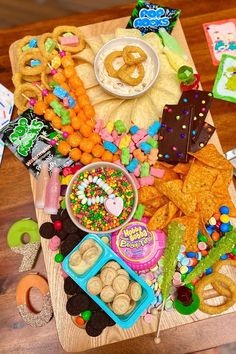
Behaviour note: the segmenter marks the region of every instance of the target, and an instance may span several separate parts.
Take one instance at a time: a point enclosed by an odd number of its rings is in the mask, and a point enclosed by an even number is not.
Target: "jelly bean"
[[[185,257],[181,260],[181,265],[186,266],[188,265],[189,261],[189,259]]]
[[[209,220],[209,224],[213,226],[216,225],[216,219],[213,217],[212,216]]]
[[[188,266],[188,269],[187,274],[191,272],[192,271],[194,267],[192,266]]]
[[[221,206],[219,210],[220,210],[221,214],[229,214],[229,208],[226,206]]]
[[[228,259],[228,255],[226,253],[224,256],[223,254],[220,258],[221,260],[225,260]]]
[[[186,255],[188,258],[195,258],[196,257],[196,253],[194,252],[187,252]]]
[[[217,222],[220,218],[220,214],[218,213],[214,213],[213,216],[216,220]]]
[[[201,260],[202,256],[201,252],[197,252],[197,259],[198,261]]]
[[[212,268],[208,268],[205,272],[207,276],[208,275],[211,274],[213,272]]]
[[[230,228],[230,223],[222,223],[220,226],[220,231],[224,232],[228,232]]]
[[[192,258],[191,260],[191,264],[192,266],[196,266],[198,264],[198,260],[196,258]]]
[[[206,250],[207,246],[208,245],[204,242],[199,242],[198,245],[198,249],[201,251]]]
[[[181,251],[182,253],[186,251],[186,246],[185,245],[181,245],[180,249],[180,253]]]
[[[213,226],[207,226],[206,229],[210,236],[211,234],[212,236],[213,230]]]
[[[233,247],[232,253],[235,257],[236,253],[236,246],[234,249]]]
[[[220,221],[225,224],[227,224],[230,220],[229,216],[226,214],[222,214],[220,217]]]
[[[61,263],[63,261],[64,257],[61,253],[57,253],[59,254],[56,254],[54,258],[56,263]]]
[[[201,253],[203,257],[204,255],[204,257],[208,255],[208,251],[206,250],[202,250]]]
[[[218,232],[216,231],[214,231],[211,236],[213,240],[213,241],[217,242],[219,240],[220,236]]]
[[[181,266],[180,269],[180,273],[182,274],[186,274],[188,271],[188,267],[186,266]]]
[[[173,276],[174,279],[179,280],[181,279],[181,274],[179,272],[175,272]]]

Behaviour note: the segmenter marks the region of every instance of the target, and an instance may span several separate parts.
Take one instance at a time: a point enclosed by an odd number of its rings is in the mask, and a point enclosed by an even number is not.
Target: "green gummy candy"
[[[123,134],[121,133],[126,132],[126,128],[123,122],[124,121],[118,120],[114,122],[114,127],[118,134]]]
[[[138,204],[138,206],[136,210],[134,215],[134,219],[141,220],[143,216],[145,208],[145,206],[141,204]]]
[[[29,236],[29,243],[39,242],[40,240],[40,236],[38,228],[38,224],[34,221],[29,219],[23,219],[14,223],[10,228],[8,232],[7,237],[8,246],[11,248],[24,246],[24,244],[22,238],[24,234],[28,234]]]
[[[147,143],[153,147],[153,148],[157,148],[158,144],[157,140],[153,139],[155,138],[150,137],[146,140],[146,144]]]
[[[60,204],[60,205],[62,209],[66,209],[66,206],[65,199],[63,199]]]
[[[55,99],[55,101],[54,99],[51,103],[50,101],[50,106],[52,107],[54,112],[58,115],[61,116],[61,111],[62,107],[59,102]]]
[[[125,147],[121,149],[121,161],[123,165],[127,165],[129,164],[130,156],[130,151],[128,147]]]
[[[232,251],[232,250],[236,244],[236,229],[234,229],[234,230],[227,233],[218,241],[217,246],[211,249],[206,257],[199,262],[191,273],[188,274],[185,280],[185,284],[189,283],[196,278],[204,273],[206,269],[212,267],[215,262],[218,261],[221,256]]]
[[[150,166],[148,162],[145,162],[141,165],[140,170],[140,176],[142,177],[149,176],[150,172]]]
[[[62,125],[66,125],[70,124],[70,117],[69,112],[63,109],[61,112],[62,124]]]
[[[50,81],[49,84],[50,88],[54,89],[56,85],[57,86],[58,85],[57,82],[53,81]]]
[[[46,51],[50,53],[56,46],[56,42],[51,38],[47,38],[47,40],[45,42],[45,47]]]

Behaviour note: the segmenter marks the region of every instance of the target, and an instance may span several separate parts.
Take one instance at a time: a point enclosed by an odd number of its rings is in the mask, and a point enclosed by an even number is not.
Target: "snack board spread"
[[[99,336],[105,327],[116,324],[109,316],[111,310],[117,316],[123,316],[119,311],[133,318],[141,293],[139,286],[133,283],[133,291],[130,285],[132,278],[128,277],[124,267],[118,268],[116,262],[110,263],[107,270],[102,265],[99,269],[101,253],[92,245],[80,252],[75,253],[79,243],[88,235],[72,222],[65,207],[65,192],[70,181],[80,168],[93,162],[109,162],[125,168],[132,178],[138,191],[138,205],[132,221],[138,225],[144,223],[140,232],[130,232],[125,242],[121,234],[109,234],[95,235],[94,242],[106,242],[125,261],[128,274],[131,267],[137,271],[136,277],[145,281],[154,300],[142,314],[144,321],[151,326],[161,305],[167,311],[178,311],[189,315],[200,307],[201,311],[210,312],[204,305],[203,292],[206,277],[213,272],[214,277],[208,279],[213,285],[226,284],[232,301],[226,301],[225,307],[216,306],[216,313],[220,313],[235,303],[235,289],[232,280],[220,276],[213,264],[216,260],[224,263],[225,259],[235,260],[235,233],[228,217],[236,217],[236,210],[228,192],[229,184],[232,178],[232,166],[218,152],[212,144],[207,144],[215,128],[205,121],[212,95],[202,90],[187,91],[186,95],[203,94],[206,99],[202,99],[201,104],[192,102],[188,108],[197,115],[195,128],[187,121],[178,126],[185,130],[187,144],[183,145],[185,159],[181,163],[177,160],[161,161],[161,150],[165,139],[161,139],[161,124],[165,124],[165,107],[175,106],[176,111],[181,107],[181,87],[177,73],[158,36],[154,32],[143,36],[135,29],[117,29],[115,33],[89,39],[74,27],[65,26],[38,40],[40,52],[34,52],[33,63],[28,71],[28,60],[22,59],[24,74],[14,75],[18,108],[31,106],[35,115],[41,115],[43,122],[55,130],[55,136],[44,139],[62,156],[70,156],[74,163],[61,169],[59,191],[57,170],[53,171],[55,178],[49,182],[52,189],[59,207],[58,212],[51,216],[52,221],[41,224],[40,231],[44,243],[54,254],[56,263],[61,263],[71,254],[75,254],[67,268],[63,267],[60,272],[65,279],[64,288],[68,298],[64,308],[71,317],[71,323],[90,336]],[[96,53],[105,42],[113,37],[140,37],[152,46],[159,57],[160,71],[154,86],[139,98],[126,100],[117,98],[102,90],[95,80],[93,64]],[[84,214],[89,213],[93,224],[97,224],[92,209],[97,202],[105,206],[104,200],[98,200],[94,188],[99,187],[107,193],[110,187],[106,182],[111,171],[104,169],[100,176],[84,176],[81,184],[82,190],[75,192],[83,207]],[[20,49],[27,52],[33,38],[27,38],[20,42]],[[38,70],[34,78],[31,69],[40,65],[45,69],[39,83]],[[78,280],[85,263],[87,288]],[[127,60],[138,60],[139,54],[133,47]],[[172,145],[168,146],[177,156],[179,145],[171,140]],[[153,243],[153,236],[156,241],[152,259],[148,259],[150,247]],[[89,297],[89,291],[96,292],[100,300],[95,302]],[[200,267],[202,272],[188,282],[189,276]],[[172,128],[170,124],[165,137],[169,145]],[[37,81],[38,91],[31,89],[33,79]],[[113,178],[119,193],[123,194],[118,185],[119,181]],[[138,258],[140,262],[140,269],[133,267]],[[97,266],[96,274],[88,270]],[[49,206],[46,189],[45,205]],[[77,61],[82,59],[86,62],[76,65]],[[218,294],[222,294],[222,288],[217,287]],[[176,113],[177,123],[182,117]],[[51,48],[51,55],[44,55],[49,52],[46,48]],[[132,200],[132,191],[126,195]],[[131,77],[135,72],[136,68],[132,68]],[[165,247],[165,238],[170,240]],[[114,244],[119,236],[121,241]],[[174,237],[175,242],[169,242]]]

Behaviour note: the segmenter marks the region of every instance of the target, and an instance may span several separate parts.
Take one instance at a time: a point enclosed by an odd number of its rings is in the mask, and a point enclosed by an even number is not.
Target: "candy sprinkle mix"
[[[131,184],[121,170],[116,170],[112,168],[99,168],[79,174],[72,187],[72,191],[70,195],[70,205],[74,215],[78,218],[79,223],[84,227],[92,231],[108,231],[121,225],[126,221],[132,211],[134,203],[134,192]],[[118,197],[122,198],[123,202],[123,211],[117,216],[116,216],[106,210],[104,203],[107,199],[117,198]]]

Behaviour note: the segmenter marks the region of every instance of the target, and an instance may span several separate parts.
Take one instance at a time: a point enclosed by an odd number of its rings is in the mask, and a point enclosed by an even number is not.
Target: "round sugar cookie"
[[[117,274],[116,270],[114,268],[106,267],[107,268],[103,268],[100,274],[100,277],[102,281],[103,285],[112,285],[114,279],[116,278]]]
[[[129,286],[129,280],[127,276],[125,275],[118,275],[113,281],[112,285],[114,290],[117,294],[125,293],[127,290]]]
[[[130,296],[132,300],[136,301],[140,300],[140,299],[142,295],[142,288],[139,283],[132,281],[129,285],[129,287],[127,292],[129,296]]]
[[[86,251],[83,253],[82,257],[85,262],[90,265],[93,265],[98,258],[99,256],[99,251],[97,247],[92,247],[90,248]]]
[[[87,283],[87,289],[89,292],[89,293],[93,295],[97,295],[101,293],[102,289],[102,283],[101,279],[97,276],[93,276],[95,277],[90,278]]]
[[[69,260],[69,264],[72,266],[78,266],[82,259],[81,254],[79,250],[76,250],[71,256]]]
[[[105,302],[105,303],[109,303],[112,302],[116,294],[116,293],[112,287],[113,286],[108,285],[104,287],[101,292],[100,295],[101,300]]]
[[[113,269],[117,270],[121,268],[119,264],[120,263],[118,263],[114,261],[110,261],[104,265],[103,269],[108,267],[111,268],[115,268]]]
[[[94,240],[92,239],[88,239],[84,241],[79,248],[80,252],[82,255],[88,250],[92,247],[94,247],[96,244]]]
[[[116,295],[113,301],[112,306],[113,312],[118,315],[123,315],[129,310],[130,304],[130,299],[128,295],[126,294],[118,294],[120,295]]]

